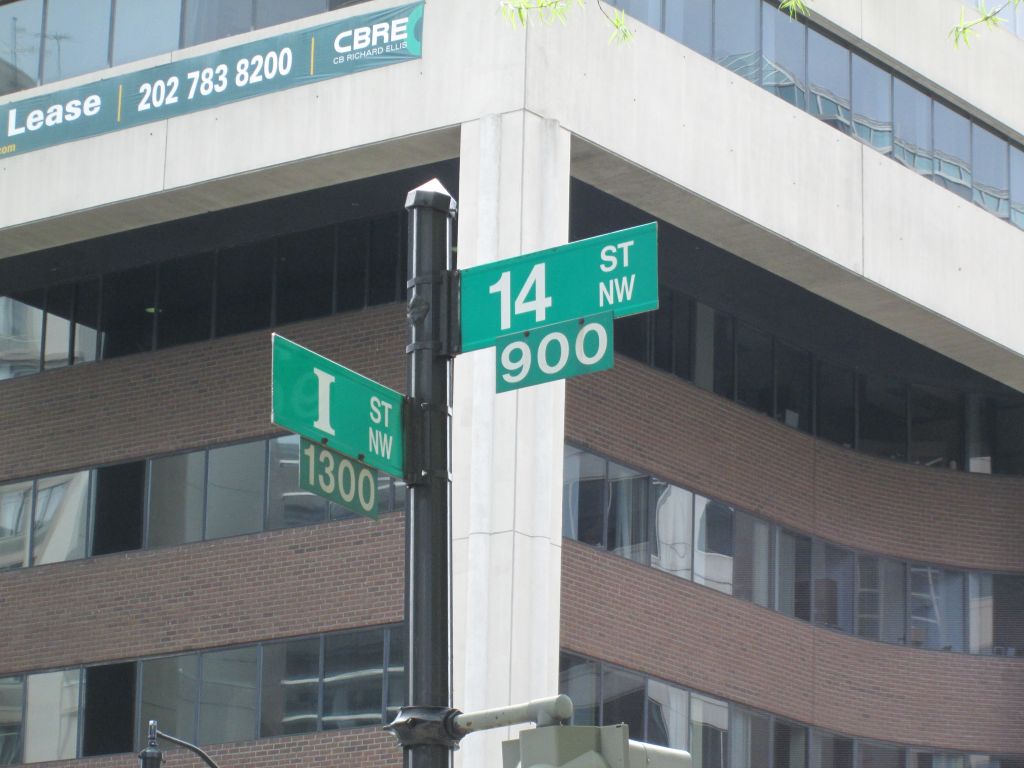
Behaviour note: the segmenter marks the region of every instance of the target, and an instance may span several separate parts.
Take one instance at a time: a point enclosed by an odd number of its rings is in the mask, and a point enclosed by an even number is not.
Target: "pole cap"
[[[457,202],[438,179],[435,178],[408,192],[405,207],[408,209],[416,207],[429,207],[453,217],[457,211]]]

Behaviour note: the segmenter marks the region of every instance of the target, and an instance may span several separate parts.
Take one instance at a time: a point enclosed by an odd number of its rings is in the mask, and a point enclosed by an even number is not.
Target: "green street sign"
[[[319,495],[351,511],[374,519],[378,519],[377,492],[377,472],[368,466],[311,441],[300,438],[299,488]]]
[[[593,317],[567,321],[499,338],[496,347],[496,391],[502,392],[611,368],[614,362],[613,343],[613,316],[610,311]]]
[[[658,309],[657,223],[652,223],[501,261],[469,268],[461,272],[461,317],[462,351],[470,351],[495,345],[500,337],[568,320],[575,320],[611,311],[613,318]]]
[[[392,475],[403,476],[404,446],[402,411],[404,398],[401,394],[280,336],[273,333],[273,387],[271,420],[275,424]]]

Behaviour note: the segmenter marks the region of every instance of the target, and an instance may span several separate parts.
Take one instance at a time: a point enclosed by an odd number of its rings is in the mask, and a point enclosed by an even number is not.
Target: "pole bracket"
[[[450,749],[457,749],[461,738],[467,732],[458,730],[455,720],[464,713],[454,708],[431,706],[406,706],[401,708],[393,721],[383,729],[394,735],[403,748],[419,746],[441,746]]]

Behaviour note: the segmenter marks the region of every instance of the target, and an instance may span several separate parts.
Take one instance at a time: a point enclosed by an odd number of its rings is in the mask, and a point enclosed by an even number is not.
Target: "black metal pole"
[[[411,339],[408,346],[409,442],[407,469],[409,488],[407,525],[406,612],[408,636],[408,691],[410,705],[443,709],[451,707],[449,550],[451,366],[450,329],[452,318],[450,279],[452,264],[452,225],[457,203],[436,180],[409,192],[406,202],[409,220],[408,283],[408,318]],[[451,765],[451,747],[435,743],[413,743],[405,746],[405,768],[446,768]]]

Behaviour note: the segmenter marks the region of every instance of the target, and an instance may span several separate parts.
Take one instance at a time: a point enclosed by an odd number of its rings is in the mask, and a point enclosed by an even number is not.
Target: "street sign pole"
[[[408,293],[408,320],[410,331],[407,374],[410,405],[407,470],[409,493],[407,527],[406,598],[409,698],[412,709],[444,711],[451,707],[450,626],[450,554],[449,517],[451,490],[450,471],[451,356],[451,270],[452,266],[451,231],[457,203],[435,180],[409,192],[406,202],[409,220]],[[451,745],[424,737],[405,744],[405,768],[448,768],[451,764]]]

